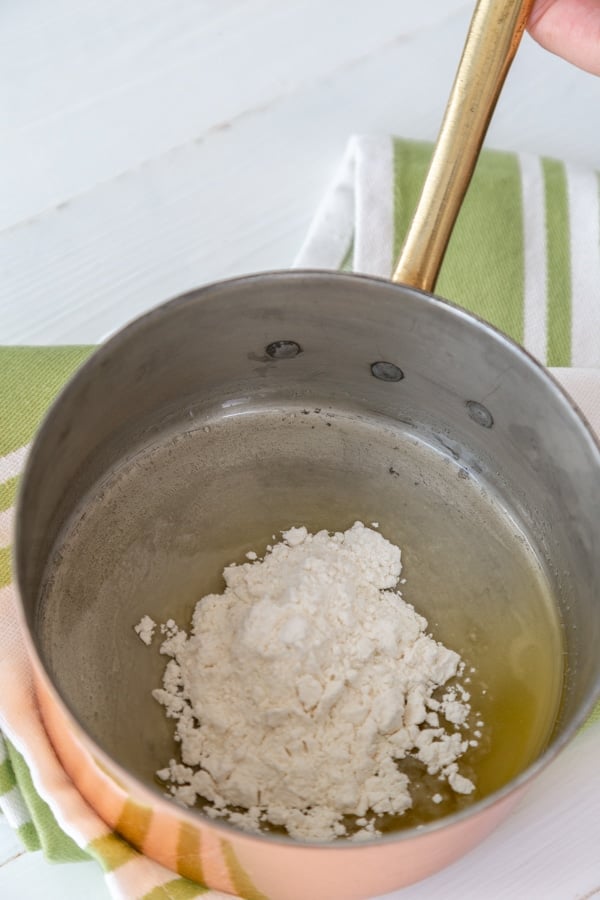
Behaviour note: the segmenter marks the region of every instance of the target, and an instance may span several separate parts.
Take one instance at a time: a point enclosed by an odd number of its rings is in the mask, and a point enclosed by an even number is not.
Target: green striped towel
[[[437,291],[479,313],[512,335],[550,365],[575,367],[555,370],[600,433],[600,235],[597,174],[532,157],[486,152],[482,157],[450,246]],[[92,351],[89,347],[0,348],[0,685],[0,808],[30,849],[42,849],[50,860],[67,861],[95,858],[104,869],[110,894],[124,900],[204,897],[210,900],[234,894],[253,900],[265,899],[240,866],[228,841],[219,845],[221,876],[212,890],[169,871],[139,853],[106,827],[73,787],[54,754],[37,713],[28,664],[14,609],[14,589],[11,583],[10,555],[15,495],[29,445],[43,413],[64,382]],[[352,138],[340,169],[316,216],[296,264],[314,267],[347,268],[388,276],[416,200],[430,153],[430,146],[385,138]]]
[[[548,366],[600,367],[600,182],[598,173],[530,155],[485,151],[481,156],[451,240],[436,289],[437,294],[462,305],[497,325]],[[431,145],[379,137],[352,137],[338,172],[315,217],[295,264],[301,267],[345,268],[389,278],[418,198],[431,153]]]

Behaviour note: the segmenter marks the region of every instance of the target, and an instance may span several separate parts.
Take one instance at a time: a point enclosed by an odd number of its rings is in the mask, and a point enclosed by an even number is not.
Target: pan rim
[[[39,451],[52,424],[56,409],[68,400],[80,379],[84,379],[103,357],[115,352],[148,324],[185,305],[199,302],[221,291],[265,281],[330,281],[332,277],[344,283],[372,285],[411,293],[430,306],[449,310],[452,316],[488,335],[498,344],[519,356],[536,377],[547,382],[557,402],[568,410],[596,459],[600,470],[600,437],[596,436],[582,411],[550,371],[517,342],[479,316],[448,300],[409,285],[397,284],[380,277],[321,269],[278,269],[238,276],[210,283],[165,301],[131,320],[95,349],[69,380],[47,410],[35,434],[18,489],[14,535],[13,574],[17,590],[17,614],[28,652],[37,674],[88,753],[135,797],[155,806],[159,804],[192,825],[210,825],[225,836],[234,834],[238,840],[262,841],[287,847],[343,851],[354,850],[367,851],[371,848],[418,838],[457,826],[516,794],[549,764],[573,738],[583,725],[600,697],[600,674],[593,691],[573,716],[569,724],[530,765],[506,784],[462,810],[419,827],[400,830],[367,842],[337,841],[309,842],[269,833],[248,833],[229,823],[211,819],[200,811],[182,807],[157,788],[144,783],[107,753],[89,734],[55,684],[42,659],[27,620],[22,594],[27,557],[24,535],[24,510],[27,485]]]

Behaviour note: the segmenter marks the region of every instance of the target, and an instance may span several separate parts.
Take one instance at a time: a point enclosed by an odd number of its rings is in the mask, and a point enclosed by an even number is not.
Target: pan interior
[[[551,737],[562,690],[562,636],[558,613],[543,566],[520,523],[476,474],[459,465],[449,454],[398,422],[332,407],[253,406],[241,403],[219,413],[194,416],[122,461],[94,488],[58,538],[40,606],[39,630],[44,658],[63,697],[90,735],[117,761],[146,783],[157,787],[154,772],[176,753],[171,724],[150,694],[160,684],[166,658],[140,642],[133,629],[145,613],[161,623],[170,617],[186,628],[196,601],[206,593],[223,590],[222,569],[252,549],[261,554],[282,529],[305,524],[310,530],[343,530],[357,520],[379,523],[381,534],[402,548],[405,599],[428,619],[431,632],[472,666],[472,702],[485,723],[484,738],[465,758],[464,774],[475,773],[478,788],[471,798],[449,797],[440,809],[426,803],[385,827],[412,826],[481,798],[509,781],[539,755]],[[424,775],[417,790],[426,799],[440,788]]]

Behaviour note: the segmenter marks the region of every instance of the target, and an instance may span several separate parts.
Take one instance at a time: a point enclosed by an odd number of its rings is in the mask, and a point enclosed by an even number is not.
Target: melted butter
[[[413,827],[454,812],[498,790],[537,758],[549,742],[560,703],[563,675],[563,644],[557,603],[533,545],[497,497],[450,458],[406,432],[353,416],[261,410],[219,421],[146,450],[116,470],[88,502],[85,515],[69,524],[59,543],[61,561],[48,584],[42,606],[45,653],[57,683],[85,727],[114,758],[148,784],[155,784],[155,772],[173,753],[172,729],[150,692],[160,681],[165,659],[142,645],[132,628],[145,613],[160,622],[172,617],[185,628],[198,598],[223,589],[222,568],[252,549],[260,555],[273,536],[295,524],[310,529],[346,530],[354,521],[379,522],[381,534],[403,549],[403,597],[428,619],[431,634],[461,655],[466,665],[473,712],[482,714],[482,739],[460,761],[460,772],[476,782],[476,791],[468,796],[456,795],[412,759],[400,762],[412,779],[413,808],[402,817],[378,820],[381,830]],[[72,660],[75,645],[86,669]],[[431,802],[436,793],[444,795],[442,804]]]

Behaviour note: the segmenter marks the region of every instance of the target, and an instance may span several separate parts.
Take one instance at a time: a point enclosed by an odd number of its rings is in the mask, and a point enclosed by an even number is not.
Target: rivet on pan
[[[477,401],[467,400],[466,404],[470,418],[475,422],[485,428],[491,428],[494,423],[493,417],[489,410],[483,405]]]
[[[291,359],[302,353],[302,349],[298,343],[294,341],[285,340],[281,340],[270,343],[266,348],[266,354],[273,359]]]
[[[400,382],[404,377],[404,373],[398,366],[392,363],[384,361],[378,361],[370,365],[370,369],[373,376],[380,380],[387,382]]]

